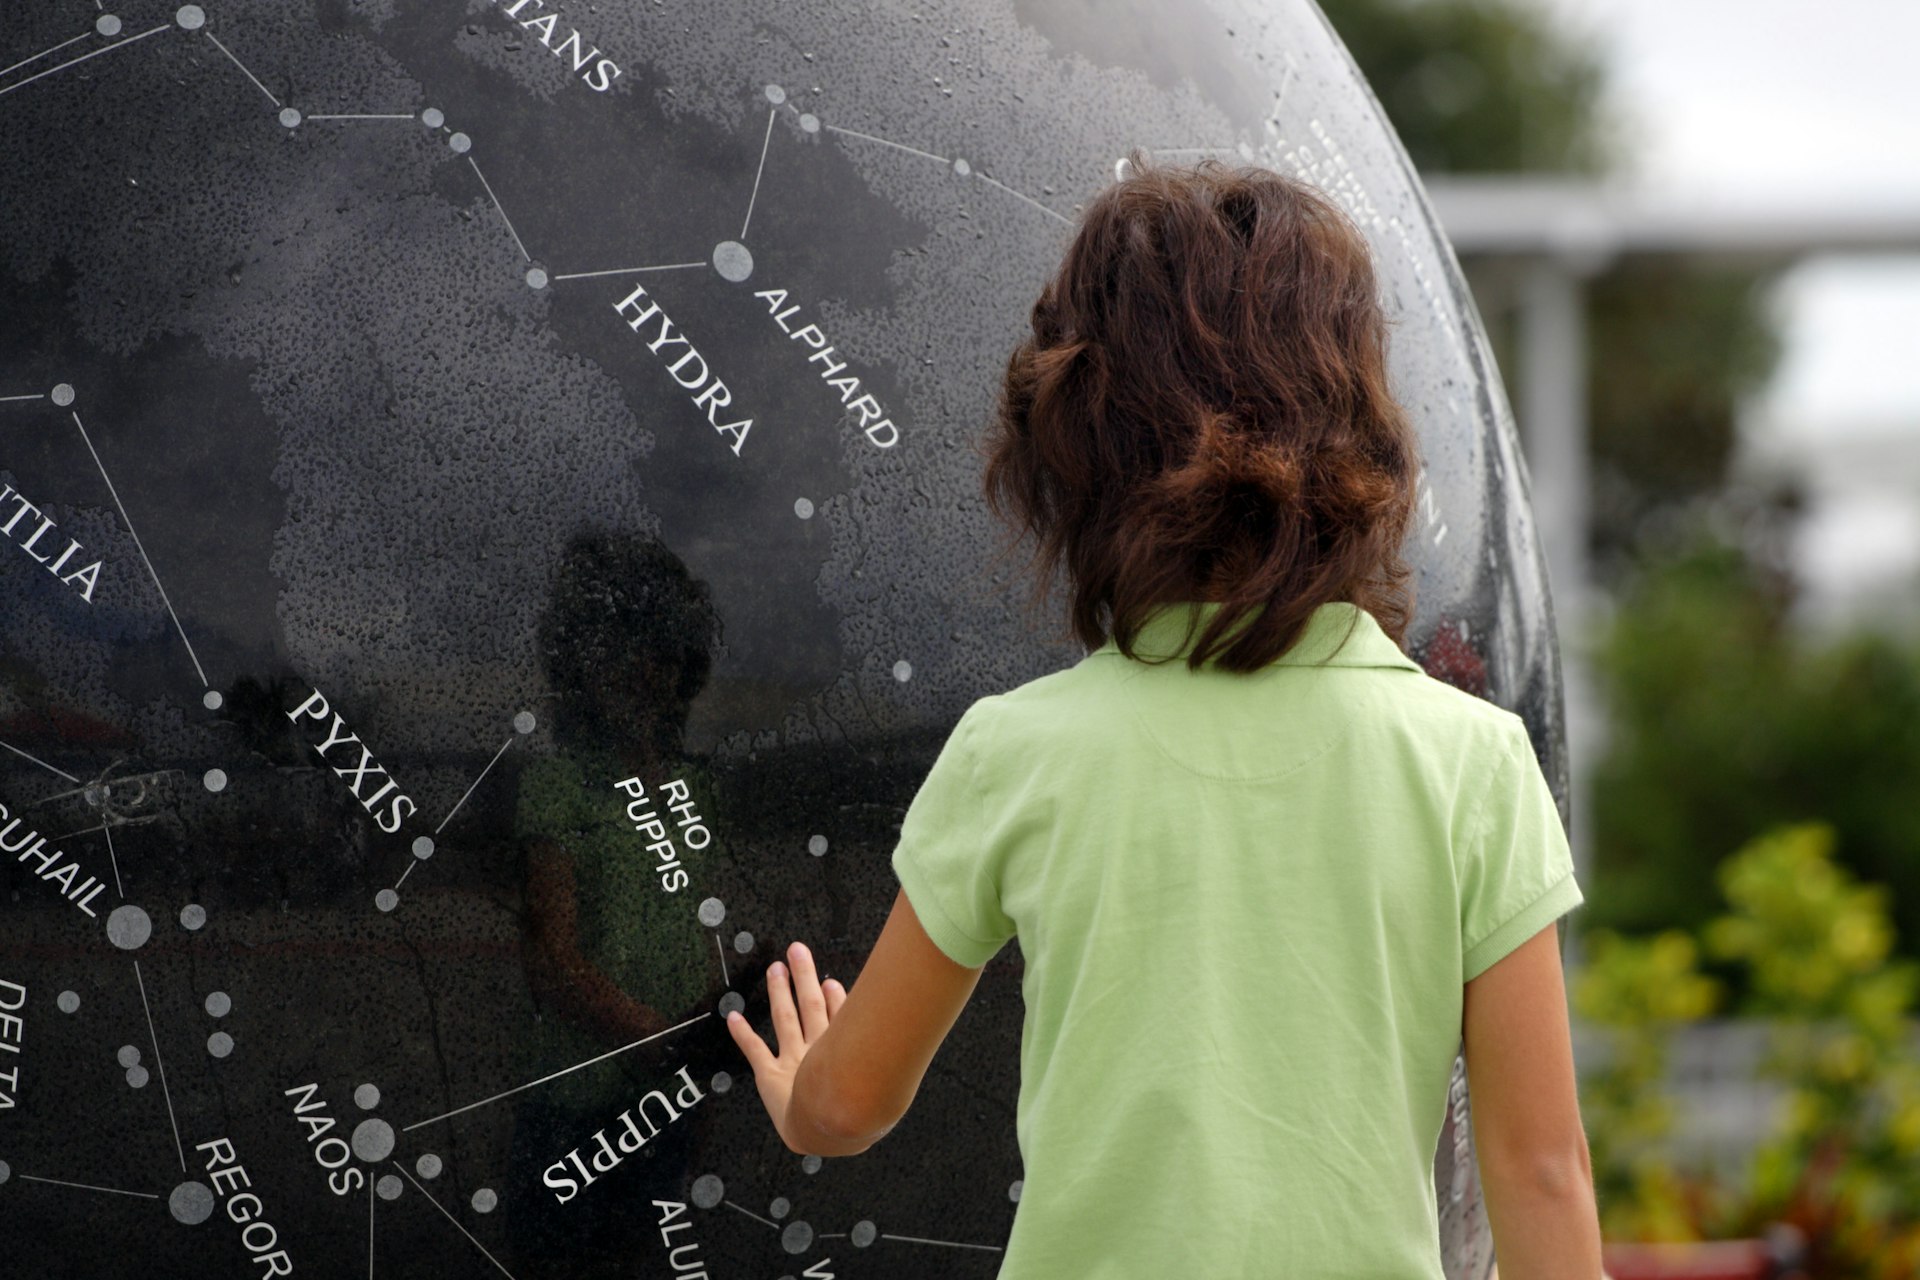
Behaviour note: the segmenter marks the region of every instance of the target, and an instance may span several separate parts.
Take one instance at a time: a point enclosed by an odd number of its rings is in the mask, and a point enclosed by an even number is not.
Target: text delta
[[[0,1050],[17,1055],[23,1042],[24,1019],[20,1012],[26,1004],[27,988],[23,985],[0,978]],[[0,1082],[4,1082],[4,1091],[0,1091],[0,1110],[9,1110],[15,1108],[19,1068],[17,1064],[10,1070],[0,1070]]]

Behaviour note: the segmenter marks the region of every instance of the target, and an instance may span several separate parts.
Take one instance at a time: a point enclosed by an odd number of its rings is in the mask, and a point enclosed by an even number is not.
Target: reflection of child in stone
[[[1600,1276],[1598,1218],[1576,1092],[1555,921],[1582,902],[1560,817],[1521,717],[1429,676],[1400,647],[1414,610],[1401,548],[1413,524],[1419,439],[1388,388],[1386,322],[1365,239],[1334,203],[1306,184],[1260,168],[1156,168],[1136,152],[1130,174],[1095,196],[1009,363],[985,472],[989,499],[1038,545],[1039,587],[1063,587],[1075,633],[1090,651],[1077,665],[974,703],[960,719],[906,814],[892,861],[901,891],[854,988],[823,980],[800,942],[767,973],[776,1052],[738,1012],[727,1019],[778,1133],[792,1150],[836,1157],[864,1151],[899,1123],[988,961],[1018,936],[1025,1003],[1017,1129],[1024,1168],[1001,1280],[1083,1277],[1443,1277],[1433,1170],[1454,1062],[1464,1036],[1483,1186],[1503,1270],[1512,1280]]]
[[[707,681],[721,627],[706,587],[659,541],[640,535],[585,531],[568,542],[537,637],[545,674],[558,702],[553,721],[557,753],[534,761],[521,772],[515,824],[526,862],[526,966],[540,1021],[527,1046],[529,1079],[561,1070],[660,1032],[706,1004],[711,971],[686,893],[668,893],[625,813],[634,786],[655,790],[674,780],[703,797],[706,770],[683,757],[683,734],[693,701]],[[589,1186],[560,1204],[542,1185],[542,1171],[610,1123],[643,1092],[672,1084],[671,1055],[644,1048],[564,1075],[527,1093],[515,1120],[514,1161],[516,1223],[528,1254],[568,1259],[576,1267],[599,1254],[631,1260],[648,1238],[646,1206],[649,1195],[678,1196],[692,1121],[667,1125],[600,1186]]]

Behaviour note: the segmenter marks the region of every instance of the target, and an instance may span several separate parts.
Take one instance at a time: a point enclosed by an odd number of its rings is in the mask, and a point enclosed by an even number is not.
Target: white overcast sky
[[[1818,207],[1879,206],[1913,210],[1920,225],[1920,0],[1542,0],[1525,0],[1598,43],[1610,72],[1612,109],[1629,130],[1631,172],[1641,181],[1717,199]],[[1801,424],[1791,430],[1885,430],[1900,423],[1920,435],[1920,255],[1811,261],[1788,278],[1779,296],[1788,347],[1767,399],[1768,418]]]
[[[1579,32],[1593,34],[1605,51],[1619,107],[1634,118],[1642,168],[1663,180],[1765,196],[1920,197],[1920,83],[1914,59],[1920,48],[1920,5],[1906,0],[1676,0],[1527,0]]]
[[[1698,192],[1702,199],[1784,207],[1911,209],[1920,235],[1920,0],[1526,0],[1597,42],[1610,72],[1610,107],[1627,127],[1632,178],[1671,191]],[[1920,254],[1812,258],[1787,274],[1775,295],[1785,345],[1775,377],[1742,417],[1747,457],[1770,457],[1802,473],[1813,485],[1814,503],[1796,538],[1798,567],[1808,589],[1800,611],[1809,620],[1840,626],[1872,614],[1903,616],[1920,627]]]

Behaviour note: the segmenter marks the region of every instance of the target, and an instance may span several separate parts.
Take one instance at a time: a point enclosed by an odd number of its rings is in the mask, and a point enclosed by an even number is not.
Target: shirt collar
[[[1352,667],[1398,667],[1416,671],[1423,671],[1382,628],[1372,614],[1352,602],[1334,601],[1319,604],[1307,619],[1294,645],[1274,661],[1278,665],[1321,665]],[[1185,655],[1220,605],[1215,601],[1160,606],[1150,613],[1137,632],[1134,649],[1141,658],[1179,657]],[[1111,638],[1094,653],[1120,655],[1116,642]]]

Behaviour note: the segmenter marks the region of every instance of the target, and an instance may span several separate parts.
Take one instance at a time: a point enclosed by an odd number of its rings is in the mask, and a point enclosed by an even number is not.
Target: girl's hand
[[[809,948],[795,940],[788,949],[788,964],[776,962],[766,971],[770,1006],[778,1047],[776,1055],[740,1012],[728,1014],[728,1029],[752,1068],[759,1094],[777,1131],[791,1149],[799,1150],[787,1124],[787,1112],[800,1062],[824,1033],[846,999],[845,988],[836,980],[819,981]]]

